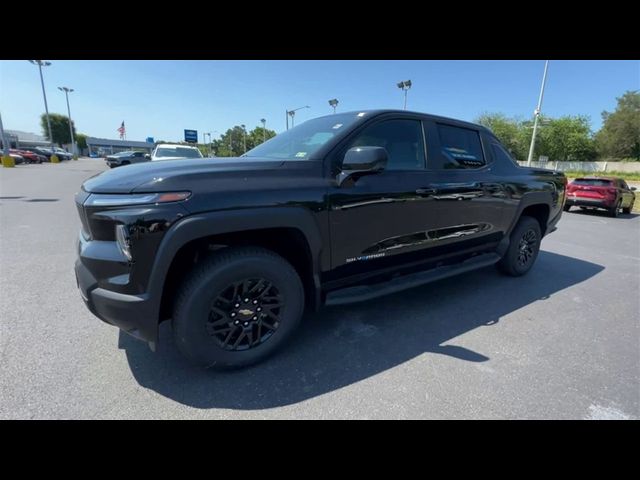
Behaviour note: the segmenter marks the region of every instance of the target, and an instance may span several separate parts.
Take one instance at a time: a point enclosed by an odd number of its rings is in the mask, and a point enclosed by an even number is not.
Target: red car
[[[10,149],[10,154],[18,155],[24,158],[27,163],[42,163],[42,156],[32,152],[28,151],[21,150],[15,149]]]
[[[623,179],[610,177],[584,177],[574,179],[567,187],[567,192],[564,210],[569,211],[572,206],[578,206],[583,209],[593,209],[597,208],[607,210],[610,216],[616,217],[621,210],[625,213],[631,213],[635,200],[635,187],[629,187]]]

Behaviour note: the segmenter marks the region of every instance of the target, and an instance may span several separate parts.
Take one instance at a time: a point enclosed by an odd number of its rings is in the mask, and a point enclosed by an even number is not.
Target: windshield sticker
[[[338,128],[342,127],[343,124],[339,123],[335,125],[331,128],[336,129],[340,129]]]
[[[295,156],[297,158],[304,158],[307,154],[307,152],[297,152]]]

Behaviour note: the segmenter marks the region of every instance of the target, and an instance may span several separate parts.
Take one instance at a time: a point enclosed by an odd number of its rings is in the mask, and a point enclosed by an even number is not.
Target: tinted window
[[[459,169],[478,168],[484,166],[485,162],[479,135],[477,131],[469,129],[447,125],[439,124],[437,125],[440,141],[442,147],[443,167],[447,169]]]
[[[575,185],[578,185],[607,187],[612,185],[611,180],[599,179],[592,179],[578,178],[571,182]]]
[[[400,119],[384,121],[366,128],[350,143],[349,148],[359,146],[373,146],[384,147],[387,151],[389,157],[387,166],[387,170],[416,170],[425,168],[425,155],[421,122],[417,120]]]
[[[511,157],[501,145],[493,143],[492,146],[492,150],[495,158],[497,162],[510,162],[516,164],[515,160]]]

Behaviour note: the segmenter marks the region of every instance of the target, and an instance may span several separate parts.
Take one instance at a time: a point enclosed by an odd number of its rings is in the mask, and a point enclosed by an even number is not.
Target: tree
[[[539,131],[536,141],[536,156],[541,155],[548,156],[551,161],[593,161],[597,155],[594,138],[590,128],[590,121],[587,116],[566,116],[555,119],[542,118],[542,126]]]
[[[517,160],[526,160],[528,149],[526,129],[522,123],[512,118],[507,118],[503,113],[483,113],[474,121],[490,129],[513,156]]]
[[[640,91],[627,91],[622,96],[617,98],[616,110],[611,113],[606,111],[602,112],[603,126],[596,135],[596,146],[599,154],[605,158],[611,158],[619,160],[629,158],[640,161]]]
[[[214,149],[217,156],[222,157],[239,156],[246,152],[244,148],[245,136],[245,132],[241,126],[236,125],[232,128],[227,130],[220,138],[213,141]],[[276,132],[272,130],[257,127],[252,130],[246,132],[246,151],[250,150],[261,143],[262,143],[265,132],[267,140],[275,136]]]
[[[51,131],[53,138],[53,142],[57,144],[61,147],[64,144],[70,144],[71,140],[69,126],[69,117],[60,114],[52,113],[49,114],[51,125]],[[41,125],[45,138],[51,141],[49,134],[47,118],[46,114],[41,114]],[[76,135],[75,126],[72,122],[74,136]]]
[[[87,148],[87,144],[86,139],[87,139],[87,135],[80,133],[79,133],[75,135],[75,139],[77,146],[79,150],[83,150]]]

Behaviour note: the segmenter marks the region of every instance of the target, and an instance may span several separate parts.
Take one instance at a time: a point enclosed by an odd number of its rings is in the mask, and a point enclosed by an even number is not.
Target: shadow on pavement
[[[566,256],[541,251],[535,266],[526,277],[511,278],[500,275],[491,267],[368,302],[344,307],[333,307],[307,316],[299,332],[283,350],[263,363],[243,370],[223,371],[202,370],[189,364],[179,353],[173,343],[168,321],[161,326],[159,349],[154,355],[145,344],[120,331],[119,347],[125,351],[132,373],[140,385],[180,403],[198,408],[265,409],[296,403],[355,383],[397,366],[425,353],[451,356],[461,361],[482,362],[490,359],[482,352],[477,352],[446,342],[471,330],[496,324],[503,317],[535,301],[544,301],[554,294],[588,279],[603,270],[602,266]]]

